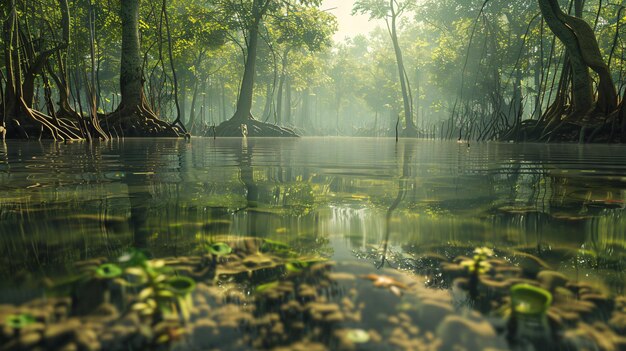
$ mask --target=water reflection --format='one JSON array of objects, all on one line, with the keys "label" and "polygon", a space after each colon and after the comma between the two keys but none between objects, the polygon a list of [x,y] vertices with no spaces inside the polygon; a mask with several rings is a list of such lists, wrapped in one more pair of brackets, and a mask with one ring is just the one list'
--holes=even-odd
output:
[{"label": "water reflection", "polygon": [[[156,257],[185,255],[197,250],[198,245],[217,235],[257,236],[287,242],[302,251],[315,252],[340,260],[354,258],[354,251],[383,248],[415,255],[440,246],[463,246],[486,245],[508,247],[540,256],[567,271],[583,260],[586,268],[622,272],[625,250],[626,148],[611,146],[477,144],[471,146],[429,141],[400,141],[368,139],[234,140],[194,139],[190,144],[177,140],[142,141],[130,140],[99,145],[9,142],[0,148],[0,276],[4,299],[16,298],[8,292],[19,286],[33,287],[36,276],[61,274],[72,261],[101,256],[113,257],[130,247],[145,248]],[[624,280],[604,277],[617,289],[622,289]]]}]

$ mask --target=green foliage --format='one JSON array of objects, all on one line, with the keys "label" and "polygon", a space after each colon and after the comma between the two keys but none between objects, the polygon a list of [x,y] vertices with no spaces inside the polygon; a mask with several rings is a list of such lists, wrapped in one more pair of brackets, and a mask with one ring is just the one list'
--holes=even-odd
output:
[{"label": "green foliage", "polygon": [[[385,21],[397,19],[398,41],[403,51],[406,75],[410,85],[417,121],[433,126],[448,120],[452,110],[461,105],[470,112],[485,114],[495,111],[506,117],[514,103],[524,97],[523,119],[531,116],[536,99],[541,98],[544,111],[555,95],[544,96],[552,81],[558,82],[563,47],[558,41],[552,42],[549,30],[542,22],[536,2],[511,2],[444,0],[409,1],[359,0],[354,3],[353,14],[362,14],[380,22],[381,28],[368,34],[333,43],[331,38],[337,29],[337,21],[329,12],[320,9],[321,0],[168,0],[140,2],[140,33],[146,97],[153,110],[167,119],[175,117],[172,64],[176,73],[183,118],[202,117],[205,124],[216,124],[230,117],[239,92],[249,30],[256,22],[261,35],[258,51],[257,88],[254,96],[255,116],[267,106],[267,119],[276,113],[278,84],[284,77],[283,100],[289,83],[291,90],[290,113],[298,117],[292,122],[299,127],[316,128],[335,133],[335,128],[349,134],[354,127],[389,129],[402,109],[394,52],[389,42]],[[50,86],[54,99],[58,94],[54,76],[63,80],[61,67],[70,72],[70,100],[82,105],[84,114],[88,103],[83,99],[92,69],[97,77],[97,110],[104,114],[117,109],[119,102],[119,61],[121,45],[120,1],[70,2],[70,47],[50,56],[45,69],[35,77],[35,87]],[[62,41],[61,10],[58,1],[44,0],[36,2],[16,0],[19,25],[27,29],[24,48],[33,49],[26,57],[54,49]],[[585,4],[584,19],[593,24],[604,60],[611,58],[611,71],[618,87],[624,85],[626,68],[624,48],[621,42],[626,30],[626,18],[618,5]],[[168,14],[171,39],[169,43],[162,5]],[[8,18],[9,7],[4,1],[0,8],[3,18]],[[6,55],[0,55],[0,66],[6,76]],[[92,34],[96,67],[91,67]],[[37,108],[46,109],[42,101],[37,101]],[[546,74],[537,81],[538,71]],[[172,62],[167,52],[171,45]],[[89,26],[90,17],[93,22],[93,32]]]},{"label": "green foliage", "polygon": [[289,272],[295,273],[299,273],[308,268],[312,265],[316,263],[323,262],[324,260],[320,258],[314,258],[312,259],[308,259],[292,260],[286,263],[285,266],[286,270]]},{"label": "green foliage", "polygon": [[213,255],[218,256],[225,256],[231,253],[232,252],[232,248],[227,244],[223,243],[215,243],[213,244],[207,245],[207,251]]},{"label": "green foliage", "polygon": [[15,330],[19,330],[24,328],[36,322],[35,318],[31,315],[26,313],[21,313],[23,314],[11,315],[7,316],[5,320],[5,325]]},{"label": "green foliage", "polygon": [[125,274],[129,277],[133,277],[129,281],[129,285],[140,288],[137,299],[130,308],[144,316],[151,316],[158,319],[162,316],[174,315],[179,317],[184,321],[189,320],[189,309],[191,305],[190,293],[195,289],[196,283],[191,279],[186,277],[176,276],[174,271],[165,265],[164,261],[160,260],[154,260],[150,261],[146,261],[137,266],[132,266],[125,269]]},{"label": "green foliage", "polygon": [[474,251],[474,255],[472,259],[468,259],[461,262],[461,266],[465,267],[471,274],[475,275],[479,275],[484,274],[491,270],[491,266],[486,260],[494,254],[492,250],[483,246],[482,248],[476,248]]},{"label": "green foliage", "polygon": [[279,286],[280,283],[278,281],[275,281],[264,284],[258,285],[255,289],[256,292],[262,294],[270,291],[274,289]]},{"label": "green foliage", "polygon": [[108,263],[101,265],[95,269],[95,277],[98,279],[103,279],[108,280],[117,278],[121,276],[123,272],[121,267],[115,264]]},{"label": "green foliage", "polygon": [[547,290],[527,284],[516,284],[511,289],[511,301],[513,312],[525,315],[535,315],[540,316],[546,313],[552,301],[552,294]]}]

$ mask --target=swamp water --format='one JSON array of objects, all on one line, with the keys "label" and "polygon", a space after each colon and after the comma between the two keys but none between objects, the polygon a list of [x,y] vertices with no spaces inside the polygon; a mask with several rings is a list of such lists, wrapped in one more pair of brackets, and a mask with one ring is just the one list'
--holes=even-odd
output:
[{"label": "swamp water", "polygon": [[588,349],[614,350],[626,348],[626,272],[626,147],[529,144],[520,145],[489,143],[471,145],[421,140],[306,138],[295,140],[257,139],[131,140],[97,145],[11,142],[0,146],[0,350],[113,350],[178,349],[373,350]]}]

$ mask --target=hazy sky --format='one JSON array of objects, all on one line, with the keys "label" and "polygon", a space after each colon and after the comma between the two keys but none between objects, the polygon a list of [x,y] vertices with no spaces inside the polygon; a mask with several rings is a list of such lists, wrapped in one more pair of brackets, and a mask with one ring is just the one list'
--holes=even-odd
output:
[{"label": "hazy sky", "polygon": [[347,36],[351,37],[357,34],[367,34],[378,25],[376,22],[368,22],[369,17],[360,15],[354,16],[351,15],[353,4],[355,0],[324,0],[321,8],[322,10],[331,9],[329,12],[334,14],[338,18],[339,29],[334,37],[336,41],[341,41]]}]

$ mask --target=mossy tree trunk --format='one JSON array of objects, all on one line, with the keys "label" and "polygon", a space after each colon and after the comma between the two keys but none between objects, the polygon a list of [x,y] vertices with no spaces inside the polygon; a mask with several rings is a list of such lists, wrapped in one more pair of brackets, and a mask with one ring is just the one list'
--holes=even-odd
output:
[{"label": "mossy tree trunk", "polygon": [[236,110],[232,120],[243,123],[252,118],[251,112],[253,99],[255,75],[256,75],[256,67],[257,53],[259,34],[259,27],[261,19],[264,14],[264,10],[261,3],[261,0],[255,0],[253,3],[253,22],[249,29],[249,34],[245,67]]},{"label": "mossy tree trunk", "polygon": [[143,104],[142,94],[143,90],[142,77],[142,71],[140,51],[139,32],[139,0],[121,0],[120,15],[122,26],[122,42],[120,80],[121,106],[139,106]]},{"label": "mossy tree trunk", "polygon": [[[538,0],[542,15],[551,30],[565,46],[568,52],[572,71],[572,86],[573,112],[572,117],[579,118],[587,116],[591,112],[598,112],[605,115],[614,111],[617,107],[617,93],[608,67],[603,60],[597,41],[592,29],[583,19],[565,14],[561,9],[557,0]],[[589,70],[590,68],[598,74],[599,80],[596,100],[593,93],[593,85]]]},{"label": "mossy tree trunk", "polygon": [[120,85],[121,101],[116,111],[109,116],[107,125],[115,129],[117,135],[121,136],[144,137],[155,137],[159,136],[172,137],[180,136],[182,131],[166,122],[159,119],[149,106],[146,100],[143,88],[143,82],[142,61],[140,51],[139,28],[139,14],[140,0],[121,0],[120,15],[122,27],[122,45],[120,65]]},{"label": "mossy tree trunk", "polygon": [[[608,65],[604,61],[592,27],[582,19],[583,1],[579,0],[574,1],[575,16],[568,15],[562,11],[557,0],[538,0],[541,13],[548,27],[565,47],[566,51],[555,98],[537,121],[528,120],[520,122],[501,138],[507,140],[531,140],[554,141],[601,142],[624,141],[626,134],[626,124],[623,118],[624,100],[618,105],[618,95]],[[591,69],[597,74],[597,85],[594,85]],[[619,25],[616,29],[616,38],[619,32]]]},{"label": "mossy tree trunk", "polygon": [[255,119],[251,112],[252,108],[256,70],[257,52],[259,36],[259,28],[270,4],[270,0],[254,0],[252,6],[252,20],[248,29],[247,51],[244,71],[235,113],[232,118],[218,126],[216,134],[220,136],[233,137],[238,137],[242,136],[243,125],[245,125],[250,136],[269,137],[293,137],[297,136],[294,132],[286,128],[261,122]]}]

